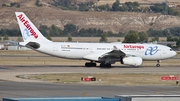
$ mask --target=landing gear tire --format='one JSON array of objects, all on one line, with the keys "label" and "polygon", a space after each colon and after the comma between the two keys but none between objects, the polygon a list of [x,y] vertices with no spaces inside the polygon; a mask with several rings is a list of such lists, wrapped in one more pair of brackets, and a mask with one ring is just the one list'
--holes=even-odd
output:
[{"label": "landing gear tire", "polygon": [[96,63],[86,62],[85,65],[87,67],[96,67]]},{"label": "landing gear tire", "polygon": [[107,63],[108,64],[102,63],[101,62],[100,67],[111,67],[111,64]]},{"label": "landing gear tire", "polygon": [[105,67],[105,65],[106,64],[102,63],[101,62],[100,67]]},{"label": "landing gear tire", "polygon": [[160,64],[156,64],[156,67],[160,67]]},{"label": "landing gear tire", "polygon": [[106,67],[111,67],[111,64],[108,63],[107,65],[106,63]]}]

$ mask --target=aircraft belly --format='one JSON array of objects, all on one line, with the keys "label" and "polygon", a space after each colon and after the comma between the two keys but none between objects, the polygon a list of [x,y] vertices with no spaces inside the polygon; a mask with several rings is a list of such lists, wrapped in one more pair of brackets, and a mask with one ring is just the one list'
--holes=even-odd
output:
[{"label": "aircraft belly", "polygon": [[160,54],[155,54],[157,55],[150,55],[141,57],[144,59],[142,60],[161,60],[162,58]]}]

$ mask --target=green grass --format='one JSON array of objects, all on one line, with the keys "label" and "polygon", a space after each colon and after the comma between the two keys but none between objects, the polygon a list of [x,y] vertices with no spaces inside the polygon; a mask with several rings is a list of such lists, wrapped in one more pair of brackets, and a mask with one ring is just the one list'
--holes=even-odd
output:
[{"label": "green grass", "polygon": [[[130,85],[128,86],[135,85],[170,85],[175,85],[175,81],[169,80],[171,81],[162,81],[161,78],[163,76],[168,76],[171,74],[162,74],[144,73],[127,73],[123,74],[117,73],[65,73],[57,74],[42,74],[28,75],[22,76],[24,75],[18,76],[18,77],[26,79],[38,80],[42,81],[51,82],[71,84],[80,84],[78,83],[84,84],[101,85]],[[87,82],[81,81],[81,77],[87,77],[90,76],[96,77],[96,80],[98,81],[92,82]],[[170,75],[180,76],[180,74],[172,74]]]}]

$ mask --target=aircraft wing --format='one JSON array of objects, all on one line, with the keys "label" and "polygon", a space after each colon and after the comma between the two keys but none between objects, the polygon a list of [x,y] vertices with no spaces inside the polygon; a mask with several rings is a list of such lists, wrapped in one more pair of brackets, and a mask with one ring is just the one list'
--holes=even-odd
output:
[{"label": "aircraft wing", "polygon": [[112,58],[116,58],[119,57],[117,58],[122,57],[126,56],[126,54],[120,50],[113,50],[104,54],[99,57],[101,59],[110,57]]},{"label": "aircraft wing", "polygon": [[85,59],[97,61],[101,61],[102,59],[102,61],[106,59],[107,58],[111,58],[111,59],[115,58],[116,59],[121,57],[125,57],[127,55],[125,53],[120,50],[115,47],[117,46],[114,46],[114,49],[108,52],[102,53],[94,53],[87,55],[83,57]]}]

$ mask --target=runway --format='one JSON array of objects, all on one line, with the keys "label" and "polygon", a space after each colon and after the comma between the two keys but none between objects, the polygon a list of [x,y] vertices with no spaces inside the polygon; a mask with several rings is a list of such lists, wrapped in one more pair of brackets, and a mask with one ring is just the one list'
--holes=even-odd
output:
[{"label": "runway", "polygon": [[64,65],[36,65],[30,66],[24,65],[18,66],[4,65],[0,65],[0,101],[1,101],[3,97],[51,97],[72,96],[98,96],[109,97],[113,97],[116,95],[157,95],[155,94],[164,95],[179,95],[180,93],[180,87],[179,85],[169,86],[119,86],[107,86],[109,85],[103,86],[97,85],[73,84],[61,84],[63,83],[42,82],[31,80],[25,80],[14,77],[17,75],[28,74],[32,74],[53,73],[167,73],[169,74],[174,73],[178,73],[180,72],[180,68],[179,66],[175,66],[153,67],[149,66],[137,68],[135,67],[126,66],[116,67],[109,69],[95,67],[89,68],[84,67],[79,65],[80,66]]},{"label": "runway", "polygon": [[113,97],[116,95],[154,95],[158,94],[163,95],[176,95],[180,94],[179,89],[180,91],[180,87],[178,86],[165,86],[167,87],[159,86],[101,86],[83,85],[66,84],[50,83],[27,83],[15,82],[5,81],[1,81],[0,84],[0,98],[7,97],[53,97],[72,96],[89,96],[93,97],[96,96],[109,97]]}]

